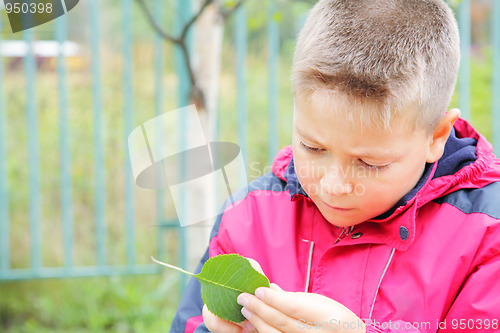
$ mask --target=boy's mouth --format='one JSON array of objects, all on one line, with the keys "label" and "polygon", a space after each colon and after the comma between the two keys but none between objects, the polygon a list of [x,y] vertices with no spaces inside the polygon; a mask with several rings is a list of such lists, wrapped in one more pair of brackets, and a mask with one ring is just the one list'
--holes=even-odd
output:
[{"label": "boy's mouth", "polygon": [[326,206],[335,211],[342,212],[347,212],[353,210],[353,208],[345,207],[339,207],[330,205],[324,201],[322,201]]}]

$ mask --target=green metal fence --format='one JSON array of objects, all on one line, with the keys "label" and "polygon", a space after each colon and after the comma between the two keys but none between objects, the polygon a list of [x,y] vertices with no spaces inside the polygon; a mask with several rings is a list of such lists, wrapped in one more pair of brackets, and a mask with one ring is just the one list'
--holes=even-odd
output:
[{"label": "green metal fence", "polygon": [[[26,147],[20,147],[28,157],[28,176],[24,181],[29,184],[29,197],[20,205],[29,211],[29,227],[25,230],[29,240],[29,250],[22,245],[12,243],[12,225],[13,204],[16,190],[10,182],[9,167],[12,151],[7,148],[7,129],[13,127],[6,111],[5,88],[11,82],[6,74],[5,61],[0,61],[0,280],[149,273],[159,272],[156,267],[139,259],[153,253],[140,253],[137,248],[136,194],[126,145],[129,133],[139,124],[135,119],[137,108],[133,83],[141,68],[134,68],[133,13],[139,9],[133,0],[121,0],[122,32],[122,102],[123,131],[121,135],[121,149],[125,152],[121,164],[123,169],[124,241],[125,261],[118,265],[110,262],[110,239],[106,179],[114,171],[107,168],[106,162],[112,152],[105,150],[106,133],[104,99],[106,88],[103,84],[101,38],[101,1],[89,0],[87,5],[90,59],[90,86],[92,121],[92,131],[88,139],[92,141],[93,158],[88,161],[88,175],[94,185],[92,207],[95,226],[95,256],[93,265],[80,265],[75,260],[76,227],[74,182],[73,178],[75,151],[71,149],[74,136],[69,125],[71,105],[69,100],[70,78],[66,58],[60,51],[56,58],[57,92],[50,97],[58,100],[59,115],[59,168],[55,171],[60,189],[59,196],[62,260],[59,266],[46,266],[42,255],[44,247],[54,241],[43,237],[43,228],[41,184],[46,174],[41,171],[41,152],[47,148],[40,145],[40,129],[37,62],[32,48],[22,59],[26,87],[18,93],[27,96],[24,111],[26,115]],[[237,140],[242,149],[245,161],[249,162],[249,125],[247,72],[248,20],[247,8],[242,6],[235,13],[232,35],[236,61],[235,77],[237,96]],[[279,85],[278,79],[280,55],[280,22],[274,19],[278,1],[269,0],[266,17],[268,90],[267,94],[269,131],[267,160],[269,164],[279,147],[278,97]],[[183,267],[186,262],[185,230],[178,227],[178,221],[166,218],[164,203],[168,194],[162,190],[156,192],[155,254],[162,258],[170,245],[165,243],[164,233],[174,231],[177,235],[175,260]],[[459,81],[459,102],[463,117],[470,119],[470,89],[471,85],[470,64],[470,0],[462,0],[457,14],[460,22],[463,58]],[[498,155],[500,143],[500,1],[493,1],[491,40],[493,52],[492,97],[493,140]],[[157,34],[153,39],[154,95],[154,116],[165,112],[165,58],[171,56],[165,52],[163,39]],[[188,105],[189,81],[184,61],[179,50],[174,49],[175,73],[178,79],[176,103],[178,107]],[[189,1],[175,0],[176,31],[193,15]],[[62,44],[67,38],[68,19],[64,15],[55,21],[52,35],[48,37]],[[155,20],[162,23],[166,10],[173,5],[160,0],[151,0],[149,4],[153,10]],[[14,250],[30,258],[24,268],[15,266],[12,258]],[[29,30],[22,33],[22,39],[30,46],[35,39],[35,31]],[[4,21],[0,44],[10,37]],[[181,118],[178,125],[181,130],[187,126]]]},{"label": "green metal fence", "polygon": [[493,135],[493,141],[496,155],[500,157],[500,1],[494,1],[492,15],[492,33],[493,65],[492,95],[493,97],[492,101]]}]

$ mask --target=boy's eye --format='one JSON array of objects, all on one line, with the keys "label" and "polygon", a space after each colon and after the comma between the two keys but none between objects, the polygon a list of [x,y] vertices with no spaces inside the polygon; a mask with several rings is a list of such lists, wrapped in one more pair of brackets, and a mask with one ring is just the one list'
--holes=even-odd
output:
[{"label": "boy's eye", "polygon": [[360,159],[359,158],[359,162],[364,166],[370,169],[375,169],[380,170],[385,168],[389,166],[389,164],[381,165],[377,165],[368,163]]},{"label": "boy's eye", "polygon": [[313,147],[307,145],[302,142],[300,142],[300,146],[305,150],[308,152],[313,153],[320,153],[325,150],[321,148],[317,148]]}]

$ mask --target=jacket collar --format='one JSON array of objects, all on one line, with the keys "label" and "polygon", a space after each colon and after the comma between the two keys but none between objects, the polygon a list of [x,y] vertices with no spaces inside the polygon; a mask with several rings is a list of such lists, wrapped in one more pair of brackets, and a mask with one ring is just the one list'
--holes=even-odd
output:
[{"label": "jacket collar", "polygon": [[294,201],[298,199],[302,196],[309,198],[307,194],[304,190],[299,181],[295,170],[293,156],[287,168],[285,169],[284,177],[287,183],[286,187],[289,192],[291,196],[291,200]]}]

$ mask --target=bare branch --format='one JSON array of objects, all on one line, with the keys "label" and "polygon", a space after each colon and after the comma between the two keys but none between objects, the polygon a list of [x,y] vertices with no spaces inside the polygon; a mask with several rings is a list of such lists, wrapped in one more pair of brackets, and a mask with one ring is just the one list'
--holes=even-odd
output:
[{"label": "bare branch", "polygon": [[190,80],[192,85],[195,86],[196,84],[196,78],[190,61],[191,61],[189,52],[188,48],[184,39],[181,39],[178,44],[179,45],[184,56],[184,59],[186,63]]},{"label": "bare branch", "polygon": [[[145,3],[145,0],[136,0],[145,14],[149,22],[153,28],[162,38],[171,42],[179,46],[186,64],[191,84],[191,89],[190,98],[203,107],[205,103],[203,93],[197,85],[196,75],[195,74],[192,67],[189,51],[185,41],[189,30],[202,14],[208,6],[214,3],[214,0],[205,0],[197,12],[183,27],[180,36],[177,38],[165,31],[156,21],[152,13]],[[226,20],[243,4],[244,0],[239,0],[232,8],[225,10],[221,7],[218,8],[219,14],[222,19]]]},{"label": "bare branch", "polygon": [[220,14],[224,21],[228,19],[243,3],[246,0],[239,0],[233,7],[227,10],[220,9]]},{"label": "bare branch", "polygon": [[147,18],[150,23],[154,29],[155,30],[165,39],[176,44],[180,44],[180,39],[175,38],[160,27],[154,18],[151,12],[148,8],[144,1],[145,0],[136,0],[146,15]]},{"label": "bare branch", "polygon": [[183,28],[181,35],[179,39],[185,39],[186,36],[189,29],[199,18],[201,16],[208,5],[210,5],[215,0],[205,0],[205,1],[201,6],[197,14],[192,17],[190,21],[187,22]]},{"label": "bare branch", "polygon": [[194,86],[196,82],[195,76],[190,62],[190,57],[186,43],[185,39],[187,31],[189,28],[189,26],[193,24],[201,14],[207,4],[214,0],[206,0],[205,4],[198,14],[189,22],[184,26],[182,35],[178,38],[174,37],[162,29],[158,24],[154,18],[151,12],[143,0],[136,0],[146,15],[149,22],[156,32],[160,34],[161,37],[179,46],[183,55],[184,59],[186,63],[189,76],[192,85]]}]

